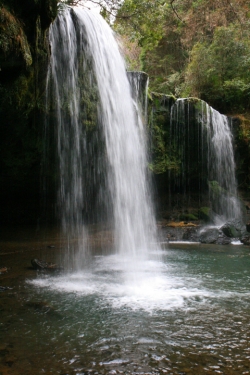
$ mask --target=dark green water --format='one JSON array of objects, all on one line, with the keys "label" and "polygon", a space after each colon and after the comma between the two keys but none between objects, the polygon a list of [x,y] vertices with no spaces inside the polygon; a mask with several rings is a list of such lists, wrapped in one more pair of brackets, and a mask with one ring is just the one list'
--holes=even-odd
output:
[{"label": "dark green water", "polygon": [[14,279],[11,285],[12,289],[1,293],[0,356],[0,373],[5,374],[177,374],[250,374],[250,249],[242,246],[224,246],[179,245],[175,244],[168,247],[159,254],[153,254],[151,260],[143,261],[134,267],[124,267],[124,261],[114,255],[94,257],[91,268],[80,273],[65,275],[42,275],[30,270]]}]

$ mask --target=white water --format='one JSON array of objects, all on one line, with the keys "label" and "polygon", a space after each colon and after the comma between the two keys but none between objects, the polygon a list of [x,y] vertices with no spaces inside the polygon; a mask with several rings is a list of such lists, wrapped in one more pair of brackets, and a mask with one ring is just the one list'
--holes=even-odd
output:
[{"label": "white water", "polygon": [[[88,197],[85,193],[87,183],[86,179],[89,175],[83,172],[84,167],[89,168],[85,161],[88,157],[88,141],[85,134],[85,123],[81,121],[81,72],[87,65],[91,67],[92,73],[87,73],[83,78],[92,89],[97,84],[99,103],[97,108],[98,116],[98,121],[101,125],[101,143],[103,137],[105,145],[102,157],[102,164],[98,163],[90,166],[95,170],[93,174],[96,179],[101,174],[103,169],[107,170],[104,183],[107,179],[108,193],[98,185],[100,191],[98,197],[102,197],[108,207],[109,220],[113,222],[114,228],[115,248],[120,254],[132,257],[144,257],[147,253],[150,244],[155,243],[156,226],[151,203],[147,174],[147,158],[145,128],[137,121],[124,62],[121,56],[112,31],[100,15],[82,8],[66,8],[58,17],[50,29],[51,61],[48,82],[52,92],[52,100],[55,106],[57,126],[57,145],[58,149],[60,182],[59,199],[63,229],[67,235],[69,244],[68,261],[72,254],[71,248],[72,239],[76,239],[73,254],[78,264],[83,248],[87,248],[87,235],[83,225],[82,212],[88,203]],[[91,159],[89,164],[95,163]]]},{"label": "white water", "polygon": [[222,215],[226,220],[231,219],[242,219],[241,206],[239,199],[237,197],[237,187],[235,175],[235,167],[233,145],[233,137],[230,128],[228,118],[217,111],[211,108],[211,120],[212,128],[211,147],[213,150],[213,155],[214,159],[210,160],[210,168],[214,174],[215,178],[219,185],[225,191],[220,194],[220,203],[222,207]]},{"label": "white water", "polygon": [[101,103],[101,120],[103,124],[108,160],[110,164],[109,173],[109,185],[113,206],[115,226],[115,237],[116,245],[120,252],[124,254],[136,255],[145,252],[153,238],[155,227],[149,196],[146,173],[147,165],[145,141],[145,135],[142,128],[137,124],[128,80],[124,63],[113,35],[112,31],[102,17],[79,8],[75,10],[82,26],[86,31],[86,39],[92,55]]},{"label": "white water", "polygon": [[214,188],[217,190],[214,209],[218,214],[217,219],[218,224],[221,224],[226,221],[232,219],[242,220],[241,204],[237,196],[237,186],[235,174],[235,166],[233,144],[233,136],[230,127],[229,119],[224,115],[221,114],[206,104],[206,122],[208,134],[209,153],[208,158],[208,168],[210,181],[215,181],[219,184]]}]

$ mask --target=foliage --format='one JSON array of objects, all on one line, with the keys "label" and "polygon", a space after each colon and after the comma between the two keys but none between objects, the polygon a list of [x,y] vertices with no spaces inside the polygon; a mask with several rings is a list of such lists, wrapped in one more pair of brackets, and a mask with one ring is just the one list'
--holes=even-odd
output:
[{"label": "foliage", "polygon": [[248,36],[239,38],[239,29],[233,26],[227,27],[220,27],[216,29],[213,39],[211,44],[205,43],[196,43],[191,52],[191,60],[187,67],[185,85],[184,91],[185,95],[195,95],[200,97],[205,100],[215,104],[219,102],[219,106],[223,108],[247,108],[249,104],[250,88],[250,73],[248,68],[250,61],[250,45]]},{"label": "foliage", "polygon": [[250,118],[249,114],[241,115],[243,114],[237,114],[237,119],[239,119],[239,123],[238,130],[236,134],[236,138],[237,146],[236,150],[237,166],[237,177],[240,188],[243,188],[249,191],[250,189],[250,162],[249,164],[250,156]]},{"label": "foliage", "polygon": [[[5,58],[13,52],[16,60],[20,56],[24,61],[27,65],[31,65],[32,61],[32,58],[29,45],[21,24],[19,20],[12,15],[3,5],[0,9],[0,50]],[[13,60],[12,64],[16,63]],[[4,59],[2,57],[2,62]]]},{"label": "foliage", "polygon": [[168,94],[173,94],[179,97],[189,95],[197,96],[207,101],[220,109],[229,111],[240,106],[247,109],[249,101],[249,65],[250,57],[249,36],[250,0],[220,0],[170,0],[166,1],[160,0],[125,0],[118,12],[114,28],[129,41],[136,42],[140,49],[140,59],[135,55],[136,62],[129,60],[130,64],[137,66],[140,61],[141,68],[149,74],[151,89]]},{"label": "foliage", "polygon": [[150,109],[151,113],[149,123],[151,128],[152,146],[152,161],[149,166],[152,171],[156,174],[162,174],[166,172],[171,170],[174,174],[178,174],[180,171],[181,162],[180,157],[178,152],[178,148],[174,142],[170,142],[170,112],[171,106],[174,102],[175,98],[171,96],[166,96],[153,93],[150,102]]},{"label": "foliage", "polygon": [[211,219],[211,209],[208,207],[201,207],[198,212],[198,217],[203,220],[207,222],[209,222]]}]

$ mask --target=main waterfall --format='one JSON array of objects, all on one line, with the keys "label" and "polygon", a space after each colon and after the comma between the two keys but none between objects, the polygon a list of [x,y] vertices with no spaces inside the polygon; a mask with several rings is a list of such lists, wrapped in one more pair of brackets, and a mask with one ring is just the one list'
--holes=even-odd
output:
[{"label": "main waterfall", "polygon": [[148,248],[155,240],[156,227],[148,185],[147,158],[145,129],[138,121],[124,62],[120,54],[113,32],[101,16],[85,9],[67,7],[60,13],[50,29],[51,58],[47,82],[47,97],[55,116],[59,171],[59,182],[58,199],[63,230],[68,239],[67,262],[72,263],[72,252],[78,265],[82,262],[88,248],[87,233],[84,224],[85,218],[94,217],[102,222],[102,217],[114,226],[114,247],[120,253],[132,257],[145,256]]}]

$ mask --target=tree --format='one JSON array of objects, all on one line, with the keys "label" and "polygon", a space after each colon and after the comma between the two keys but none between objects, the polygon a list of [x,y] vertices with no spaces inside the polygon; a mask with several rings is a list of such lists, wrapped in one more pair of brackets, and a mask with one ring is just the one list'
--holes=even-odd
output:
[{"label": "tree", "polygon": [[248,108],[249,104],[250,88],[250,73],[248,68],[250,63],[250,49],[249,36],[248,32],[241,34],[237,26],[232,25],[228,27],[220,27],[215,30],[214,36],[211,44],[205,43],[197,43],[193,48],[190,55],[191,60],[186,69],[185,84],[184,91],[185,95],[192,95],[200,97],[205,100],[222,108]]}]

